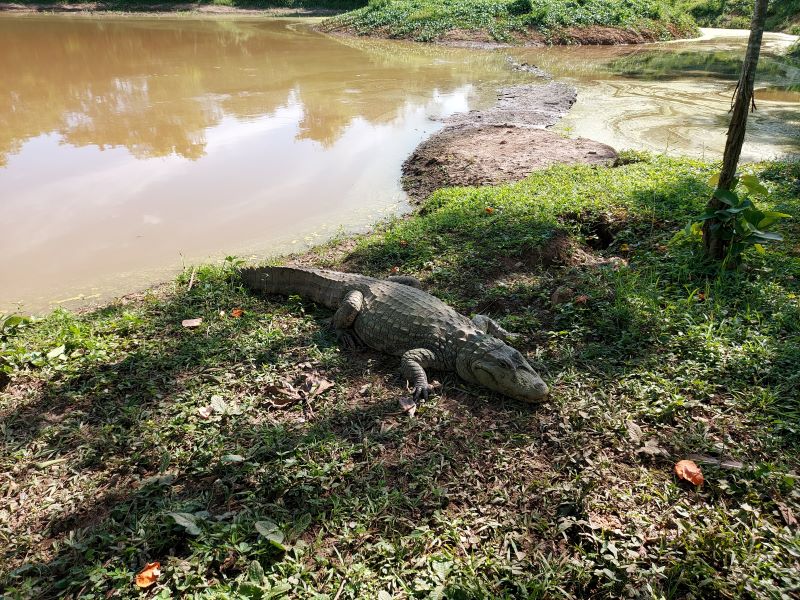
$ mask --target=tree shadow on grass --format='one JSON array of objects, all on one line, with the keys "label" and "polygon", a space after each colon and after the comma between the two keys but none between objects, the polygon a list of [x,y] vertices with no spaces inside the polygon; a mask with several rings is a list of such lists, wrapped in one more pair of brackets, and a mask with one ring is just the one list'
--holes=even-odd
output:
[{"label": "tree shadow on grass", "polygon": [[[320,332],[319,321],[301,316],[308,306],[295,304],[293,310],[237,292],[234,297],[246,310],[243,319],[214,319],[219,306],[203,292],[180,293],[147,309],[147,331],[130,329],[129,350],[121,360],[91,360],[54,378],[4,418],[5,449],[30,455],[15,472],[16,480],[31,497],[41,492],[40,486],[56,486],[55,500],[61,507],[40,506],[16,522],[4,559],[18,569],[6,579],[6,584],[44,598],[130,584],[131,573],[152,559],[168,559],[176,581],[189,586],[238,575],[252,559],[272,564],[284,555],[255,531],[255,521],[268,519],[280,524],[290,539],[330,537],[341,554],[376,535],[392,542],[459,501],[474,502],[463,487],[451,485],[461,469],[489,455],[500,445],[511,451],[531,442],[515,436],[535,413],[512,402],[486,403],[457,390],[446,394],[414,420],[399,414],[397,360],[368,352],[336,360],[319,358],[319,350],[329,350],[334,337]],[[271,412],[259,371],[289,372],[308,359],[315,370],[340,384],[337,392],[317,401],[312,414],[298,410]],[[201,419],[196,409],[217,391],[242,411]],[[96,325],[96,335],[112,330],[127,311],[118,305],[83,317]],[[175,523],[169,512],[195,514],[201,532],[194,536]],[[205,332],[182,329],[181,319],[202,314],[208,327]],[[283,337],[260,337],[254,330],[269,330],[292,321]],[[23,556],[41,551],[44,561],[19,563]],[[357,391],[366,380],[373,391]],[[348,535],[330,533],[342,527]]]},{"label": "tree shadow on grass", "polygon": [[[314,589],[335,595],[350,560],[361,561],[376,572],[417,557],[433,557],[444,544],[464,558],[477,551],[510,552],[502,540],[513,539],[527,556],[568,557],[558,519],[564,506],[581,518],[581,489],[566,487],[596,468],[586,459],[587,443],[619,448],[618,460],[641,468],[633,449],[622,446],[613,429],[594,431],[592,421],[603,419],[602,394],[585,405],[586,414],[554,403],[538,410],[485,395],[448,377],[443,395],[410,419],[400,413],[395,402],[402,392],[394,358],[372,353],[341,355],[318,317],[307,303],[261,300],[232,287],[226,279],[202,281],[196,289],[148,306],[141,329],[131,324],[123,345],[103,359],[103,344],[94,341],[79,366],[49,380],[27,405],[5,418],[7,447],[27,458],[14,476],[39,499],[49,486],[69,492],[53,498],[64,505],[18,523],[13,530],[16,545],[4,557],[18,566],[24,554],[42,556],[6,580],[18,589],[27,584],[41,597],[128,587],[133,573],[150,559],[164,562],[165,583],[174,593],[205,588],[238,576],[255,560],[286,576],[312,561],[315,571],[331,574]],[[658,361],[664,340],[657,327],[659,305],[643,302],[704,278],[678,270],[667,277],[633,277],[636,271],[664,272],[632,254],[630,272],[569,266],[517,273],[537,277],[498,291],[488,271],[503,263],[512,247],[495,242],[518,235],[520,225],[536,233],[518,248],[558,225],[558,221],[492,222],[490,234],[474,238],[455,221],[445,219],[416,232],[420,239],[453,234],[465,239],[432,281],[461,306],[497,297],[510,316],[521,315],[554,335],[553,340],[522,340],[524,350],[542,342],[542,360],[556,372],[592,368],[581,384],[612,387],[624,373]],[[651,245],[668,234],[675,220],[659,224],[664,214],[683,214],[678,198],[702,186],[699,176],[634,190],[626,202],[633,226],[614,233],[631,246],[640,235]],[[267,387],[296,373],[307,368],[338,383],[336,388],[307,407],[275,411]],[[358,250],[349,265],[378,275],[391,269],[401,251],[413,265],[416,244],[402,245],[389,234],[384,242]],[[592,293],[591,301],[543,309],[536,302],[548,302],[550,291],[537,288],[567,275]],[[315,557],[299,558],[300,546],[285,554],[257,531],[256,522],[277,523],[292,546],[299,539],[314,547]],[[500,577],[490,594],[512,596],[538,575],[536,562],[527,560],[524,574]],[[122,330],[126,309],[114,307],[87,319],[95,319],[95,340]],[[219,393],[232,410],[204,420],[197,411]],[[179,321],[200,315],[205,319],[202,331],[185,331]],[[218,316],[235,304],[246,311],[241,320]],[[197,530],[178,525],[169,513],[188,514]],[[790,363],[795,352],[786,344],[775,367]],[[743,274],[740,284],[755,294],[759,282]],[[573,592],[589,594],[591,583],[575,580]],[[695,304],[688,314],[704,319],[703,304]],[[627,399],[627,410],[650,414]],[[47,460],[66,458],[69,464],[47,465]]]}]

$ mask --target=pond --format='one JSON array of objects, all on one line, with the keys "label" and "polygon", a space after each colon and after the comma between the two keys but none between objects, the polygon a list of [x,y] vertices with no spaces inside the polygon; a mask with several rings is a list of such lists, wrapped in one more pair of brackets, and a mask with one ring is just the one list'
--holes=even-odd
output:
[{"label": "pond", "polygon": [[[673,73],[642,49],[578,49],[479,51],[374,40],[334,38],[313,32],[308,22],[246,18],[6,16],[0,16],[0,202],[4,228],[0,241],[0,309],[39,313],[58,305],[75,306],[103,300],[168,278],[183,266],[230,256],[261,257],[296,250],[346,231],[355,231],[409,208],[400,184],[400,165],[420,141],[442,126],[436,118],[492,104],[496,87],[530,81],[532,75],[509,67],[509,53],[574,81],[589,100],[582,99],[561,127],[571,135],[585,135],[618,146],[697,152],[700,134],[709,157],[717,150],[716,140],[724,135],[725,103],[732,87],[730,72],[707,70],[689,77]],[[796,148],[797,102],[783,86],[793,84],[792,73],[774,72],[760,104],[770,106],[756,118],[747,152],[756,158]],[[696,55],[693,42],[668,48],[677,57]],[[675,102],[697,117],[689,125]],[[737,39],[727,51],[740,52],[744,43]],[[691,107],[702,99],[702,112]],[[671,67],[683,73],[686,64]]]},{"label": "pond", "polygon": [[[568,116],[556,128],[573,137],[585,137],[604,142],[618,149],[628,148],[717,160],[721,158],[724,149],[732,97],[741,68],[749,31],[708,29],[700,39],[635,46],[571,47],[514,50],[516,60],[538,66],[579,88],[578,100]],[[768,32],[764,37],[756,87],[757,111],[750,116],[742,160],[753,161],[800,152],[800,68],[790,66],[779,58],[797,37]]]}]

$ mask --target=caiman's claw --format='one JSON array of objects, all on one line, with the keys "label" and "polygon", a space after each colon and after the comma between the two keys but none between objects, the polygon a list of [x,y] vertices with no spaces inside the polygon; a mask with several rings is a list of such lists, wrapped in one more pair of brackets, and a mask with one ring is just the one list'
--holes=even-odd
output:
[{"label": "caiman's claw", "polygon": [[355,351],[360,349],[364,346],[359,339],[352,333],[348,331],[336,330],[335,332],[338,342],[346,349],[350,351]]},{"label": "caiman's claw", "polygon": [[428,384],[423,385],[425,386],[416,386],[413,391],[413,400],[416,402],[420,401],[420,399],[427,401],[429,398],[429,393],[439,386]]}]

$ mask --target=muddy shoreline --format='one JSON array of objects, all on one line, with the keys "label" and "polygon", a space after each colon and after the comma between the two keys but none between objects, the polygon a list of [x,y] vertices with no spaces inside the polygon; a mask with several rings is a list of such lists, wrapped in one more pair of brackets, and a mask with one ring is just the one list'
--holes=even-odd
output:
[{"label": "muddy shoreline", "polygon": [[543,82],[498,89],[498,100],[492,108],[455,115],[447,119],[445,128],[421,143],[403,165],[403,186],[413,202],[419,202],[441,187],[495,185],[521,180],[536,170],[556,164],[581,164],[604,165],[612,164],[618,158],[615,150],[606,144],[583,138],[568,138],[547,129],[564,117],[577,99],[577,89],[560,82]]}]

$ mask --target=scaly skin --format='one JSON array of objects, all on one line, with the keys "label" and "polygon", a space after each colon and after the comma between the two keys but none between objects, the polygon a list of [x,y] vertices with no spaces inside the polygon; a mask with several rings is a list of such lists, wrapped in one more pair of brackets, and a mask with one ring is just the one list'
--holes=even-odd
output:
[{"label": "scaly skin", "polygon": [[252,290],[268,294],[299,295],[334,309],[333,325],[337,332],[346,337],[351,329],[363,344],[379,351],[401,357],[401,373],[413,385],[415,401],[428,395],[430,389],[425,368],[455,372],[464,379],[525,402],[539,402],[549,394],[547,386],[519,352],[504,342],[511,335],[483,314],[472,320],[458,313],[439,299],[413,286],[414,280],[410,278],[382,280],[355,274],[331,271],[285,267],[242,268],[241,276],[246,286]]}]

